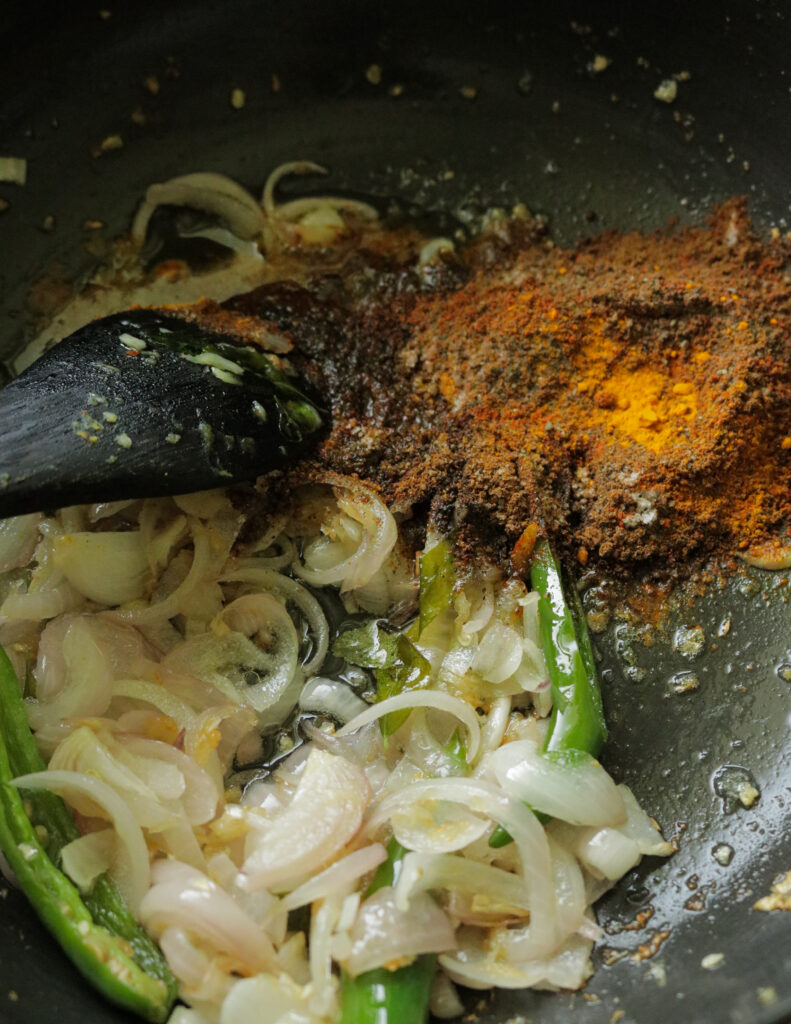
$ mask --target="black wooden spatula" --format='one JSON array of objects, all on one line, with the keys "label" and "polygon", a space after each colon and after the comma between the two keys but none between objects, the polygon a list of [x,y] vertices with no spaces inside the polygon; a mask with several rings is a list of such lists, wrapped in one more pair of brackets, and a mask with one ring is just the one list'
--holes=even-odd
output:
[{"label": "black wooden spatula", "polygon": [[250,479],[267,470],[294,460],[327,424],[327,417],[305,385],[280,359],[243,340],[209,330],[181,318],[151,310],[135,310],[93,322],[52,348],[0,392],[0,517],[82,503],[190,492]]}]

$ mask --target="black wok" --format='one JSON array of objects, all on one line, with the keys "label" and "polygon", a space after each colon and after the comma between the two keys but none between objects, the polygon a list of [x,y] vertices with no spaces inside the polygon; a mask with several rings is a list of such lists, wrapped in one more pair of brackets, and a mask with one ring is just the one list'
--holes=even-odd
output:
[{"label": "black wok", "polygon": [[[269,170],[286,159],[315,159],[332,168],[332,188],[399,202],[413,214],[451,214],[463,198],[468,209],[521,200],[550,218],[555,239],[565,241],[609,227],[650,229],[673,218],[699,222],[717,200],[745,192],[758,231],[784,227],[789,211],[790,75],[786,73],[791,30],[781,3],[622,4],[461,2],[441,9],[425,2],[259,2],[248,0],[109,3],[109,17],[99,16],[100,3],[6,2],[0,23],[0,154],[29,158],[28,185],[0,187],[11,208],[0,216],[0,337],[6,359],[22,344],[24,305],[32,282],[57,261],[75,278],[91,265],[82,222],[99,218],[110,236],[127,228],[136,202],[149,183],[191,170],[218,170],[258,188]],[[692,665],[673,650],[672,637],[644,648],[622,624],[599,637],[611,738],[603,758],[681,846],[671,861],[642,863],[600,905],[600,918],[609,934],[595,956],[597,971],[584,993],[502,993],[479,1010],[481,1024],[518,1019],[537,1024],[656,1024],[671,1019],[709,1024],[767,1024],[788,1019],[791,1009],[791,913],[760,914],[751,908],[778,873],[790,869],[791,687],[777,667],[791,662],[789,587],[756,570],[679,609],[671,625],[703,625],[707,649]],[[123,1020],[78,978],[13,890],[0,901],[0,1019],[9,1022]],[[718,769],[729,763],[750,771],[762,793],[755,807],[726,813],[717,790]],[[681,669],[695,669],[701,686],[685,695],[667,697],[667,679]],[[672,105],[653,98],[660,81],[687,71]],[[124,148],[92,158],[91,149],[114,133],[123,136]],[[244,88],[248,102],[237,112],[228,103],[232,87]],[[155,98],[140,84],[149,73],[159,76],[161,93]],[[642,931],[622,928],[649,907],[653,912]],[[735,851],[727,867],[711,855],[721,842]],[[364,72],[374,63],[383,69],[380,85],[369,83]],[[143,128],[129,120],[137,106],[147,115]],[[604,71],[593,70],[597,53],[613,61]],[[642,959],[637,948],[654,942],[654,957]],[[709,954],[723,954],[713,969],[700,964]],[[733,623],[727,637],[716,634],[727,617]],[[55,217],[53,231],[40,230],[47,216]]]}]

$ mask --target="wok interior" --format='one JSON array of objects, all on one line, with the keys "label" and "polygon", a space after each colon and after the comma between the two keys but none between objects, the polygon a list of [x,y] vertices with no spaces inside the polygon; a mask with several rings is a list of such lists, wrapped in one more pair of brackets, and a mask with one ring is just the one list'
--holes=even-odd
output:
[{"label": "wok interior", "polygon": [[[96,237],[86,246],[85,219],[102,219],[107,237],[124,230],[146,185],[187,170],[216,169],[255,186],[281,160],[309,157],[331,167],[333,186],[360,196],[398,197],[406,213],[455,224],[466,210],[519,201],[550,218],[553,237],[565,242],[609,227],[650,229],[673,218],[700,220],[715,201],[746,192],[757,230],[785,224],[788,91],[780,72],[787,33],[779,7],[731,10],[707,3],[688,15],[672,5],[660,12],[611,4],[457,5],[446,13],[418,4],[294,3],[287,10],[236,0],[220,6],[141,3],[99,18],[95,5],[7,5],[0,110],[3,154],[29,157],[26,188],[0,187],[11,206],[0,219],[6,259],[0,271],[2,337],[7,358],[23,341],[21,313],[33,282],[57,260],[72,279],[95,260]],[[483,1024],[523,1014],[536,1024],[579,1018],[598,1024],[624,1009],[625,1019],[650,1024],[674,1013],[692,1021],[781,1021],[791,1005],[787,952],[791,917],[750,910],[777,873],[791,867],[786,856],[789,689],[775,668],[789,658],[787,594],[774,577],[754,571],[675,613],[666,637],[645,648],[621,624],[601,638],[602,673],[611,737],[603,760],[680,843],[679,853],[666,864],[644,862],[599,907],[607,937],[589,986],[578,994],[502,993],[478,1011]],[[86,989],[13,891],[4,899],[0,952],[4,1019],[122,1019]],[[709,648],[694,664],[702,685],[688,695],[667,697],[667,678],[689,665],[672,645],[673,627],[702,624]],[[750,769],[762,796],[754,808],[725,815],[712,777],[726,763]],[[660,81],[686,71],[673,105],[652,96]],[[92,158],[90,151],[111,134],[121,134],[124,148]],[[723,867],[711,854],[719,842],[734,848],[731,864]],[[643,930],[621,929],[649,907],[654,911]],[[228,100],[234,86],[245,89],[246,106],[235,111]],[[647,672],[639,683],[628,679],[623,670],[634,661]],[[723,953],[720,970],[705,970],[700,962],[711,953]],[[155,73],[163,86],[155,98],[140,83]],[[382,69],[380,86],[365,77],[373,63]],[[129,120],[138,106],[148,118],[144,127]],[[729,635],[717,637],[718,625],[730,616]],[[37,230],[51,214],[55,231]],[[598,54],[612,62],[596,72]]]}]

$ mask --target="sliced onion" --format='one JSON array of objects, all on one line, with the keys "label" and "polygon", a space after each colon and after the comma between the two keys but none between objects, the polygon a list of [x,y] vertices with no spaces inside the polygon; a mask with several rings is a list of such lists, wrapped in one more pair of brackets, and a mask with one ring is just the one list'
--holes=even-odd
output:
[{"label": "sliced onion", "polygon": [[562,940],[578,931],[583,924],[587,904],[584,878],[576,858],[550,836],[549,838],[556,903],[556,910],[558,925],[558,939]]},{"label": "sliced onion", "polygon": [[[167,1024],[211,1024],[210,1019],[196,1010],[179,1003],[173,1010],[168,1018]],[[189,988],[188,984],[174,967],[171,961],[170,933],[168,931],[168,947],[165,949],[165,934],[160,943],[174,974]],[[208,958],[203,954],[199,954],[196,949],[194,952],[201,957],[206,969],[199,976],[202,981],[210,969]],[[204,995],[202,990],[198,997],[208,1002],[216,1001]],[[201,988],[205,989],[205,981]],[[173,929],[173,933],[180,931]]]},{"label": "sliced onion", "polygon": [[200,172],[175,177],[166,182],[149,186],[144,199],[134,219],[131,234],[133,240],[138,246],[143,244],[151,217],[160,205],[186,206],[216,215],[236,236],[245,239],[254,239],[261,234],[265,222],[263,213],[259,205],[251,195],[235,181],[223,175],[215,173]]},{"label": "sliced onion", "polygon": [[579,936],[572,936],[566,940],[555,956],[546,962],[542,988],[572,990],[580,989],[593,972],[590,957],[592,941]]},{"label": "sliced onion", "polygon": [[[197,948],[187,932],[181,928],[171,927],[165,929],[159,937],[159,945],[167,960],[169,967],[186,991],[187,998],[211,998],[207,990],[212,981],[217,982],[216,976],[219,972],[205,952]],[[228,987],[227,981],[225,985],[217,985],[216,993],[222,1000]],[[168,1024],[175,1024],[174,1017],[179,1009],[184,1011],[185,1007],[177,1007],[168,1019]],[[192,1020],[188,1017],[183,1024],[192,1024]],[[203,1022],[202,1016],[199,1020]]]},{"label": "sliced onion", "polygon": [[479,605],[466,621],[462,624],[459,630],[460,641],[465,647],[474,642],[475,635],[488,624],[494,611],[494,597],[493,584],[489,579],[483,582],[483,592]]},{"label": "sliced onion", "polygon": [[44,629],[36,674],[41,683],[40,692],[47,698],[25,705],[32,729],[54,724],[62,719],[77,716],[95,716],[103,714],[109,705],[112,694],[112,673],[110,661],[97,639],[98,630],[95,621],[85,616],[66,616],[51,623]]},{"label": "sliced onion", "polygon": [[671,843],[665,841],[659,828],[641,807],[630,789],[621,783],[618,787],[626,806],[627,820],[620,828],[621,832],[636,842],[642,854],[648,856],[669,856],[675,851]]},{"label": "sliced onion", "polygon": [[352,555],[345,557],[330,567],[312,569],[306,564],[294,562],[294,571],[307,582],[317,586],[340,582],[341,593],[365,585],[384,564],[397,539],[397,526],[389,509],[373,491],[353,479],[330,473],[324,480],[333,485],[339,510],[362,528],[363,534],[358,546]]},{"label": "sliced onion", "polygon": [[623,799],[613,780],[596,760],[584,752],[559,752],[543,755],[530,739],[508,742],[490,755],[489,763],[501,785],[508,792],[537,810],[569,823],[605,826],[617,826],[626,819],[626,811]]},{"label": "sliced onion", "polygon": [[360,828],[363,813],[370,798],[370,787],[362,770],[351,762],[317,749],[312,749],[300,777],[296,792],[290,804],[271,824],[259,838],[246,858],[242,868],[239,886],[249,891],[264,887],[281,886],[321,869],[350,841]]},{"label": "sliced onion", "polygon": [[274,199],[275,188],[283,177],[294,174],[327,174],[327,169],[310,161],[295,161],[280,165],[269,176],[265,184],[262,199],[262,206],[275,233],[294,245],[299,243],[325,245],[333,243],[345,230],[345,223],[340,217],[341,212],[352,213],[366,221],[377,221],[378,212],[371,205],[358,201],[329,196],[315,196],[302,198],[277,206]]},{"label": "sliced onion", "polygon": [[329,715],[343,723],[350,721],[367,709],[368,704],[346,684],[342,682],[315,676],[306,682],[302,689],[299,700],[300,707],[306,711]]},{"label": "sliced onion", "polygon": [[270,709],[282,699],[294,678],[297,666],[299,641],[293,621],[284,607],[272,595],[261,593],[241,597],[225,607],[212,625],[212,629],[216,634],[222,626],[255,642],[252,646],[257,660],[253,662],[245,661],[245,666],[255,670],[260,680],[254,684],[239,687],[244,700],[260,712]]},{"label": "sliced onion", "polygon": [[323,1019],[337,1020],[338,1015],[338,982],[333,973],[333,950],[334,934],[340,918],[344,897],[343,893],[336,893],[317,903],[313,908],[309,936],[309,961],[313,994],[310,1001],[311,1009]]},{"label": "sliced onion", "polygon": [[116,606],[136,599],[142,596],[149,581],[149,568],[144,545],[139,531],[123,532],[86,532],[66,534],[53,539],[53,563],[66,577],[72,586],[91,600],[107,606]]},{"label": "sliced onion", "polygon": [[387,886],[380,889],[362,903],[351,932],[352,948],[344,966],[352,977],[375,968],[399,963],[402,959],[428,953],[446,952],[455,948],[456,943],[453,929],[447,917],[433,900],[425,894],[417,894],[410,901],[408,909],[398,908],[392,887]]},{"label": "sliced onion", "polygon": [[429,691],[409,691],[381,701],[353,719],[340,729],[337,734],[340,737],[350,734],[363,726],[388,714],[392,711],[409,710],[419,707],[431,708],[451,714],[464,724],[468,733],[466,757],[468,762],[473,762],[479,750],[480,738],[480,729],[477,716],[473,708],[463,700],[441,691],[427,690]]},{"label": "sliced onion", "polygon": [[578,989],[590,975],[589,954],[592,943],[573,935],[551,956],[522,963],[511,962],[503,953],[498,940],[507,932],[504,928],[491,931],[485,944],[481,940],[480,934],[465,928],[456,954],[441,955],[438,960],[451,979],[470,988],[483,989],[494,987],[513,989],[530,988],[528,987]]},{"label": "sliced onion", "polygon": [[738,551],[737,556],[750,566],[768,570],[783,570],[791,568],[791,544],[788,539],[774,538],[767,542],[753,545],[744,551]]},{"label": "sliced onion", "polygon": [[118,744],[136,758],[152,762],[150,770],[155,776],[160,770],[159,766],[163,763],[174,766],[183,778],[183,790],[179,798],[182,807],[190,824],[195,825],[205,824],[215,817],[218,803],[222,795],[209,775],[190,757],[182,751],[171,745],[158,740],[129,735],[119,737]]},{"label": "sliced onion", "polygon": [[224,773],[229,769],[240,742],[257,724],[256,714],[249,708],[229,705],[211,707],[197,715],[185,731],[183,746],[186,753],[213,777],[222,790]]},{"label": "sliced onion", "polygon": [[40,621],[54,618],[66,612],[72,611],[84,604],[84,597],[58,572],[59,583],[45,589],[31,589],[26,593],[12,591],[5,599],[0,607],[0,618],[7,620],[15,620]]},{"label": "sliced onion", "polygon": [[282,899],[280,906],[285,911],[289,911],[326,897],[334,892],[345,890],[349,885],[376,868],[387,858],[387,852],[382,844],[374,843],[345,856],[320,873],[292,891]]},{"label": "sliced onion", "polygon": [[[112,789],[125,804],[140,826],[154,830],[162,830],[174,823],[178,816],[178,810],[160,799],[157,793],[131,768],[116,757],[108,746],[87,726],[81,726],[73,731],[56,749],[50,761],[50,769],[93,776]],[[160,792],[172,785],[180,786],[183,792],[183,779],[173,766],[163,766],[159,779]],[[91,816],[92,808],[90,800],[81,804],[78,800],[74,805],[79,812]],[[111,737],[107,736],[107,743],[112,743]]]},{"label": "sliced onion", "polygon": [[306,617],[313,634],[314,650],[311,657],[303,665],[304,672],[309,675],[321,666],[327,653],[329,644],[329,628],[326,617],[320,604],[307,589],[298,582],[273,570],[261,568],[257,559],[240,559],[231,563],[221,576],[221,582],[238,582],[254,585],[265,590],[270,590],[296,604]]},{"label": "sliced onion", "polygon": [[135,504],[135,499],[95,503],[88,509],[88,522],[95,523],[99,521],[116,515],[127,508]]},{"label": "sliced onion", "polygon": [[83,835],[64,846],[61,851],[61,862],[63,870],[82,892],[89,891],[93,883],[98,876],[110,870],[116,853],[116,837],[113,829],[104,829]]},{"label": "sliced onion", "polygon": [[236,981],[223,1002],[219,1018],[219,1024],[313,1024],[317,1020],[310,1013],[301,989],[286,976],[281,974],[279,978],[261,975]]},{"label": "sliced onion", "polygon": [[468,846],[486,833],[490,824],[460,805],[437,800],[412,806],[406,811],[393,813],[390,820],[395,838],[405,848],[423,853],[452,853]]},{"label": "sliced onion", "polygon": [[485,680],[497,684],[502,683],[515,672],[521,663],[523,651],[521,639],[515,629],[496,620],[488,628],[479,642],[472,664],[472,669]]},{"label": "sliced onion", "polygon": [[366,833],[372,834],[395,813],[407,810],[412,804],[435,800],[445,800],[463,804],[473,812],[485,815],[504,827],[514,839],[518,849],[531,912],[531,919],[524,946],[525,957],[544,955],[554,947],[556,927],[550,853],[546,834],[533,813],[521,802],[508,796],[497,786],[481,779],[461,778],[415,781],[408,787],[387,795],[380,801],[366,823]]},{"label": "sliced onion", "polygon": [[494,957],[486,951],[474,945],[460,947],[456,954],[443,954],[438,957],[438,962],[451,980],[468,988],[479,990],[485,990],[493,987],[509,989],[521,989],[535,986],[543,978],[545,971],[544,966],[540,962],[523,965],[515,965]]},{"label": "sliced onion", "polygon": [[22,790],[45,790],[57,793],[74,806],[84,808],[83,812],[96,816],[98,808],[103,816],[112,822],[118,839],[118,855],[112,874],[133,914],[137,917],[143,896],[148,891],[150,880],[149,857],[142,831],[124,800],[113,788],[99,778],[79,772],[50,770],[18,777],[10,783]]},{"label": "sliced onion", "polygon": [[195,719],[195,712],[183,701],[170,692],[164,685],[135,679],[119,679],[112,684],[112,696],[132,699],[152,705],[159,711],[168,716],[181,728],[185,728]]},{"label": "sliced onion", "polygon": [[200,938],[214,950],[232,956],[240,965],[253,973],[277,970],[275,953],[268,935],[249,918],[230,896],[206,875],[186,865],[171,861],[167,871],[162,871],[158,862],[154,865],[152,873],[154,884],[140,904],[140,918],[145,927],[156,936],[171,927],[182,928]]},{"label": "sliced onion", "polygon": [[493,703],[481,729],[481,754],[498,749],[502,743],[507,728],[512,707],[512,700],[510,696],[497,698]]},{"label": "sliced onion", "polygon": [[462,1016],[465,1008],[459,996],[453,983],[443,971],[439,970],[435,973],[430,996],[430,1012],[432,1016],[441,1019],[451,1019]]},{"label": "sliced onion", "polygon": [[171,618],[180,612],[182,602],[206,577],[212,564],[211,534],[207,527],[198,522],[193,522],[192,531],[194,546],[192,561],[186,576],[173,592],[162,599],[145,607],[127,610],[117,613],[123,621],[136,625],[144,625]]},{"label": "sliced onion", "polygon": [[241,552],[246,555],[252,554],[258,556],[269,549],[276,542],[290,541],[283,533],[283,529],[289,518],[286,513],[278,513],[268,520],[268,524],[264,532],[253,541],[240,545]]},{"label": "sliced onion", "polygon": [[189,523],[186,515],[172,515],[172,506],[165,506],[171,517],[163,524],[159,523],[163,511],[158,502],[145,502],[140,515],[140,531],[144,544],[150,570],[157,575],[167,565],[173,553],[186,539],[189,533]]},{"label": "sliced onion", "polygon": [[39,526],[43,517],[39,512],[0,520],[0,572],[5,572],[12,569],[27,565],[32,557],[39,539]]},{"label": "sliced onion", "polygon": [[[407,763],[414,766],[423,777],[446,777],[466,774],[464,766],[459,764],[458,758],[449,753],[447,743],[450,738],[450,730],[445,730],[445,744],[441,743],[435,734],[429,722],[429,714],[424,708],[414,711],[411,719],[408,739],[404,751],[404,758],[400,764]],[[441,713],[442,725],[448,725],[445,715]]]},{"label": "sliced onion", "polygon": [[174,496],[172,500],[176,506],[189,516],[207,521],[228,517],[235,518],[233,507],[227,492],[221,488],[213,489]]},{"label": "sliced onion", "polygon": [[442,890],[475,898],[479,910],[485,914],[500,917],[525,917],[530,908],[527,889],[523,878],[513,873],[471,859],[450,854],[429,854],[409,852],[404,859],[395,889],[396,903],[399,908],[406,908],[415,892]]},{"label": "sliced onion", "polygon": [[583,865],[595,878],[616,881],[639,863],[642,857],[638,844],[618,829],[606,827],[602,828],[589,827],[581,828],[566,825],[558,821],[551,823],[552,836],[557,839],[581,861]]}]

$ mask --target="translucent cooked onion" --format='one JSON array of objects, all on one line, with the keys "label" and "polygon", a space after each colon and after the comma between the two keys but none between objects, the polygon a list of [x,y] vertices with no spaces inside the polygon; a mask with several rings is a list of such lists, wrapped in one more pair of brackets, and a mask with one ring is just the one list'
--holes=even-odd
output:
[{"label": "translucent cooked onion", "polygon": [[[134,770],[114,755],[112,738],[106,733],[103,742],[89,726],[81,726],[73,731],[56,749],[49,763],[49,769],[92,776],[109,787],[122,799],[139,826],[160,831],[175,823],[179,812],[177,807],[168,804],[168,800],[177,800],[183,789],[183,778],[175,767],[163,765],[156,779],[156,791]],[[91,802],[77,802],[74,807],[83,814],[92,815]]]},{"label": "translucent cooked onion", "polygon": [[362,903],[350,935],[352,943],[351,952],[344,965],[348,973],[354,977],[369,970],[390,964],[397,964],[405,958],[428,953],[445,952],[455,948],[454,931],[447,917],[435,902],[426,894],[416,894],[410,901],[407,909],[398,908],[392,887],[384,886]]},{"label": "translucent cooked onion", "polygon": [[117,606],[141,597],[149,581],[149,565],[140,531],[123,532],[85,532],[66,534],[53,539],[53,565],[63,573],[74,588],[91,600],[107,606]]},{"label": "translucent cooked onion", "polygon": [[[418,709],[411,715],[409,734],[404,750],[405,761],[412,765],[425,777],[442,777],[462,775],[466,774],[464,766],[459,763],[458,757],[449,752],[448,743],[451,733],[447,727],[442,734],[444,742],[440,741],[432,728],[429,718],[431,712],[424,709]],[[438,717],[441,725],[448,726],[448,720],[442,712]]]},{"label": "translucent cooked onion", "polygon": [[488,624],[494,611],[494,599],[493,584],[489,579],[482,583],[482,595],[476,608],[470,610],[470,615],[459,628],[460,641],[464,646],[468,646],[474,642],[475,635]]},{"label": "translucent cooked onion", "polygon": [[214,778],[219,788],[223,788],[223,778],[229,769],[241,741],[257,726],[258,720],[255,712],[250,708],[231,705],[211,706],[198,714],[185,731],[183,742],[184,750],[205,770]]},{"label": "translucent cooked onion", "polygon": [[430,1011],[433,1017],[441,1019],[451,1019],[462,1016],[465,1009],[453,983],[443,971],[439,970],[435,973],[430,996]]},{"label": "translucent cooked onion", "polygon": [[573,824],[618,826],[626,819],[626,811],[622,796],[611,778],[600,764],[589,755],[578,751],[541,754],[533,741],[526,739],[505,744],[489,756],[489,765],[505,790],[537,810]]},{"label": "translucent cooked onion", "polygon": [[197,936],[216,951],[233,957],[241,967],[253,973],[277,970],[276,956],[271,941],[265,932],[251,920],[232,898],[206,875],[186,865],[171,861],[163,872],[158,861],[152,869],[153,885],[140,904],[140,919],[146,928],[156,936],[168,928],[177,927]]},{"label": "translucent cooked onion", "polygon": [[592,942],[580,936],[570,936],[555,955],[547,960],[541,987],[552,989],[576,990],[582,987],[592,973],[590,958]]},{"label": "translucent cooked onion", "polygon": [[189,638],[169,652],[163,660],[168,668],[180,674],[193,677],[213,687],[219,700],[251,707],[273,724],[280,724],[297,702],[303,678],[297,669],[299,639],[292,620],[284,607],[270,594],[258,593],[242,597],[226,606],[210,625],[210,631]]},{"label": "translucent cooked onion", "polygon": [[578,989],[590,975],[589,954],[592,943],[576,936],[569,938],[554,955],[519,963],[509,960],[498,945],[498,939],[504,933],[502,929],[490,932],[485,946],[473,929],[462,929],[457,953],[440,955],[439,962],[452,980],[474,989],[485,989],[493,986],[512,989],[519,989],[528,987]]},{"label": "translucent cooked onion", "polygon": [[311,1009],[321,1017],[335,1020],[339,1014],[338,997],[338,980],[333,971],[333,944],[343,905],[344,894],[338,893],[330,896],[314,905],[309,932],[309,961],[313,993],[310,1000]]},{"label": "translucent cooked onion", "polygon": [[581,828],[566,825],[558,821],[551,824],[552,835],[568,849],[595,878],[616,881],[639,863],[641,856],[638,844],[618,829],[606,827],[602,828],[589,827]]},{"label": "translucent cooked onion", "polygon": [[119,748],[135,759],[127,763],[150,776],[155,786],[157,777],[163,773],[163,765],[173,766],[181,776],[181,782],[177,782],[178,795],[172,797],[178,799],[190,824],[194,826],[207,823],[214,818],[222,793],[208,774],[190,757],[181,750],[161,741],[133,735],[125,736],[118,737]]},{"label": "translucent cooked onion", "polygon": [[430,854],[411,852],[406,855],[395,888],[396,905],[400,908],[406,908],[415,893],[432,890],[442,890],[475,898],[479,910],[504,917],[524,917],[530,908],[527,890],[523,878],[511,872],[464,857],[447,854]]},{"label": "translucent cooked onion", "polygon": [[281,205],[275,203],[274,192],[280,180],[289,175],[298,174],[327,174],[327,169],[311,161],[295,161],[280,165],[268,177],[263,191],[262,204],[270,225],[278,237],[289,244],[330,245],[346,232],[346,223],[340,214],[349,212],[364,221],[376,221],[378,217],[377,211],[368,204],[359,201],[330,196],[316,196],[300,198]]},{"label": "translucent cooked onion", "polygon": [[39,512],[27,515],[18,516],[0,520],[0,573],[26,565],[32,557],[39,539],[39,526],[43,517]]},{"label": "translucent cooked onion", "polygon": [[387,853],[384,846],[378,843],[374,843],[347,855],[285,896],[281,902],[281,908],[286,912],[324,898],[333,892],[344,890],[353,882],[372,871],[387,858]]},{"label": "translucent cooked onion", "polygon": [[500,697],[493,702],[485,721],[481,729],[481,752],[485,753],[497,749],[502,742],[508,725],[509,718],[512,708],[512,697]]},{"label": "translucent cooked onion", "polygon": [[[212,625],[212,629],[223,640],[228,638],[221,633],[222,626],[248,640],[254,660],[246,660],[241,664],[245,672],[244,683],[236,682],[244,700],[260,712],[267,711],[280,702],[294,679],[297,667],[299,641],[293,621],[284,607],[272,595],[261,593],[241,597],[225,607]],[[257,681],[249,683],[246,674],[252,670]],[[288,713],[290,708],[284,708],[284,714]],[[212,678],[215,685],[219,682]]]},{"label": "translucent cooked onion", "polygon": [[314,596],[299,582],[270,569],[260,568],[257,559],[236,559],[220,576],[221,582],[237,582],[251,585],[266,591],[270,591],[294,603],[305,616],[312,631],[314,648],[311,656],[302,666],[305,674],[310,675],[320,667],[326,656],[329,644],[329,628],[326,617],[320,604]]},{"label": "translucent cooked onion", "polygon": [[496,620],[486,630],[477,648],[472,664],[472,670],[488,681],[497,684],[502,683],[516,671],[522,660],[522,642],[516,630]]},{"label": "translucent cooked onion", "polygon": [[284,974],[277,978],[261,975],[236,981],[223,1002],[218,1024],[318,1024],[318,1019],[311,1014],[302,990]]},{"label": "translucent cooked onion", "polygon": [[70,842],[60,852],[60,864],[77,887],[84,892],[88,891],[100,874],[110,870],[116,853],[116,835],[112,828],[102,828]]},{"label": "translucent cooked onion", "polygon": [[785,570],[791,568],[791,545],[787,539],[774,538],[768,542],[752,545],[744,551],[737,551],[737,556],[750,566],[767,570]]},{"label": "translucent cooked onion", "polygon": [[626,785],[620,784],[618,788],[626,806],[627,821],[618,828],[624,835],[636,842],[642,855],[659,856],[669,856],[673,851],[674,847],[664,839],[658,827],[641,807],[631,791]]},{"label": "translucent cooked onion", "polygon": [[[338,509],[362,529],[361,540],[351,555],[345,555],[341,547],[338,560],[331,565],[313,568],[308,564],[311,548],[307,546],[305,563],[295,562],[293,567],[295,572],[308,583],[317,586],[338,583],[342,592],[364,586],[384,564],[397,539],[397,529],[395,521],[388,508],[374,492],[354,479],[331,474],[324,479],[334,487]],[[325,536],[321,544],[330,543]]]},{"label": "translucent cooked onion", "polygon": [[299,699],[299,706],[306,711],[329,715],[343,723],[350,721],[367,709],[368,705],[345,683],[316,676],[304,683]]},{"label": "translucent cooked onion", "polygon": [[545,972],[544,965],[539,962],[519,965],[495,958],[476,944],[465,946],[461,945],[456,954],[443,954],[438,957],[438,961],[451,980],[468,988],[482,990],[494,987],[509,989],[520,989],[533,987],[541,981]]},{"label": "translucent cooked onion", "polygon": [[264,226],[264,215],[259,205],[251,195],[235,181],[217,173],[200,172],[175,177],[163,183],[150,185],[146,192],[145,198],[134,219],[131,234],[133,240],[138,246],[144,243],[150,219],[158,207],[163,205],[186,206],[216,215],[236,236],[245,239],[254,239],[260,235]]},{"label": "translucent cooked onion", "polygon": [[149,888],[150,878],[148,850],[141,830],[125,801],[112,787],[98,778],[80,772],[50,769],[45,771],[18,777],[11,783],[21,790],[45,790],[57,793],[83,813],[93,816],[101,815],[112,823],[118,840],[116,861],[112,870],[112,874],[133,914],[138,914],[142,898]]},{"label": "translucent cooked onion", "polygon": [[61,851],[61,863],[63,870],[82,891],[88,891],[97,877],[110,869],[115,857],[116,836],[112,829],[105,829],[83,835],[64,846]]},{"label": "translucent cooked onion", "polygon": [[41,700],[27,703],[26,708],[31,727],[36,729],[55,724],[64,718],[101,715],[108,709],[112,695],[112,666],[99,638],[101,631],[94,620],[86,616],[66,616],[49,624],[43,632],[36,673]]},{"label": "translucent cooked onion", "polygon": [[477,716],[473,708],[463,700],[441,691],[427,690],[417,690],[403,693],[379,702],[349,722],[336,734],[340,737],[345,736],[393,711],[410,710],[420,707],[430,708],[451,714],[464,724],[468,733],[466,757],[468,762],[473,762],[478,752],[480,741],[480,729]]},{"label": "translucent cooked onion", "polygon": [[46,589],[30,590],[26,592],[11,591],[0,607],[0,618],[13,621],[40,621],[54,618],[64,613],[78,608],[84,604],[84,598],[59,574],[60,582]]},{"label": "translucent cooked onion", "polygon": [[463,804],[471,811],[488,817],[504,827],[512,836],[518,849],[531,912],[530,927],[524,931],[523,958],[546,955],[555,945],[556,926],[550,853],[546,835],[535,816],[523,803],[508,796],[497,786],[481,779],[459,778],[415,781],[405,788],[386,795],[377,803],[366,824],[366,832],[371,835],[395,813],[408,810],[410,806],[425,801],[444,800]]},{"label": "translucent cooked onion", "polygon": [[240,878],[240,887],[249,891],[264,887],[281,886],[319,870],[339,852],[359,830],[363,814],[370,798],[370,787],[362,770],[345,759],[313,748],[300,776],[296,792],[291,802],[258,837],[248,837],[248,848]]},{"label": "translucent cooked onion", "polygon": [[402,812],[394,812],[390,819],[394,837],[405,848],[423,853],[451,853],[465,848],[483,836],[489,829],[489,823],[460,805],[441,801],[417,804]]},{"label": "translucent cooked onion", "polygon": [[[220,1004],[233,983],[232,977],[220,968],[220,957],[211,957],[193,941],[183,928],[166,928],[159,938],[159,944],[171,970],[180,983],[181,997],[205,1006],[210,1015],[215,1019],[209,1008],[213,1004]],[[203,1015],[178,1005],[168,1019],[168,1024],[212,1024]],[[179,1020],[182,1011],[187,1015]]]},{"label": "translucent cooked onion", "polygon": [[112,696],[132,699],[149,704],[169,717],[181,728],[186,728],[194,719],[195,713],[188,705],[173,694],[163,685],[135,679],[120,679],[112,683]]},{"label": "translucent cooked onion", "polygon": [[561,940],[578,931],[583,923],[587,903],[584,878],[576,858],[550,836],[549,838],[558,927],[558,939]]},{"label": "translucent cooked onion", "polygon": [[142,608],[129,609],[118,613],[124,622],[136,625],[145,625],[172,618],[180,612],[182,602],[204,579],[209,573],[213,559],[210,530],[200,522],[193,522],[191,526],[194,548],[189,570],[179,585],[165,597]]}]

